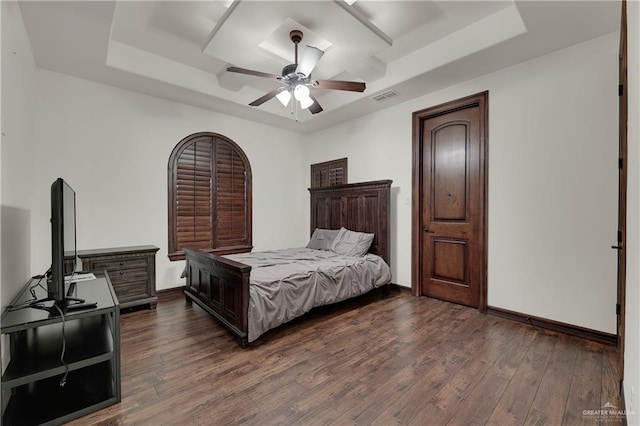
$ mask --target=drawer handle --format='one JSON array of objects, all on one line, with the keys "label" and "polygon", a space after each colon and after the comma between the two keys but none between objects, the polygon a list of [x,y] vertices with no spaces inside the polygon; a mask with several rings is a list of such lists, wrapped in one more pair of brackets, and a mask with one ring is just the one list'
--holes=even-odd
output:
[{"label": "drawer handle", "polygon": [[120,271],[120,275],[124,275],[125,272],[124,271]]},{"label": "drawer handle", "polygon": [[120,266],[123,266],[124,264],[124,262],[120,262]]}]

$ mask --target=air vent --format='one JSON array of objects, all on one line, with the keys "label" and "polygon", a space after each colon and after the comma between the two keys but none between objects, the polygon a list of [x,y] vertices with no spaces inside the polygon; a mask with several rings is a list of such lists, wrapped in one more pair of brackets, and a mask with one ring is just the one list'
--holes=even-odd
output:
[{"label": "air vent", "polygon": [[389,90],[389,91],[384,92],[373,97],[371,98],[375,101],[381,102],[389,99],[392,98],[399,96],[399,93],[393,90]]}]

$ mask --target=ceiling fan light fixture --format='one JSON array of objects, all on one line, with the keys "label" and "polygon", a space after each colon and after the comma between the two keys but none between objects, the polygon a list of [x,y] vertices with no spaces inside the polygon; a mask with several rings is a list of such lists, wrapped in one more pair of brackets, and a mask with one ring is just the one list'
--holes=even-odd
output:
[{"label": "ceiling fan light fixture", "polygon": [[294,94],[295,98],[299,101],[301,101],[304,99],[309,98],[310,91],[308,87],[307,86],[303,84],[298,84],[294,89]]},{"label": "ceiling fan light fixture", "polygon": [[311,97],[307,95],[308,96],[301,98],[303,99],[299,99],[301,109],[306,109],[315,103],[314,102],[312,98],[311,100]]},{"label": "ceiling fan light fixture", "polygon": [[294,95],[295,99],[299,101],[301,109],[306,109],[310,107],[310,106],[314,104],[314,100],[311,98],[309,89],[306,85],[302,84],[297,84],[293,90]]},{"label": "ceiling fan light fixture", "polygon": [[282,90],[281,92],[276,95],[276,97],[282,104],[285,108],[287,106],[292,96],[289,90]]}]

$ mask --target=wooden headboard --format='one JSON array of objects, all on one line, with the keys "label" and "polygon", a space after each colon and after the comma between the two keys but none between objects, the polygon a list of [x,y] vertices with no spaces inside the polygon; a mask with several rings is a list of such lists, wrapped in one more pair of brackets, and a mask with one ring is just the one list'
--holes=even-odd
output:
[{"label": "wooden headboard", "polygon": [[339,229],[343,227],[353,231],[371,233],[376,234],[369,252],[382,257],[389,266],[390,264],[390,190],[392,179],[315,188],[309,188],[311,196],[310,227],[311,234],[316,228],[331,229]]}]

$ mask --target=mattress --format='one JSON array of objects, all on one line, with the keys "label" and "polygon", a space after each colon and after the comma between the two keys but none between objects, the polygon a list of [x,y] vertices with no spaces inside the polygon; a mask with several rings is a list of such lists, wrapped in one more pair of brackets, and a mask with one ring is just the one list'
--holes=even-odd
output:
[{"label": "mattress", "polygon": [[250,278],[250,294],[248,318],[248,341],[252,342],[265,332],[302,315],[315,307],[334,303],[354,297],[391,282],[391,270],[381,257],[371,254],[360,257],[343,256],[330,251],[301,248],[288,249],[229,255],[225,257],[252,267]]}]

